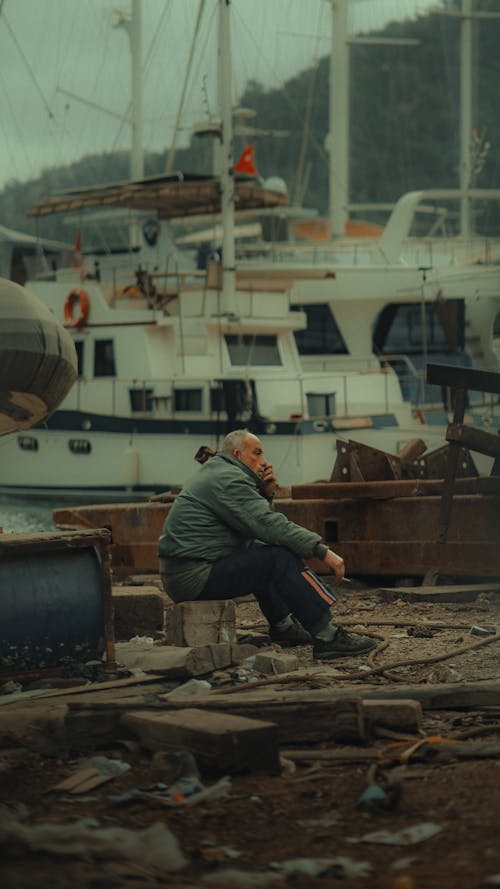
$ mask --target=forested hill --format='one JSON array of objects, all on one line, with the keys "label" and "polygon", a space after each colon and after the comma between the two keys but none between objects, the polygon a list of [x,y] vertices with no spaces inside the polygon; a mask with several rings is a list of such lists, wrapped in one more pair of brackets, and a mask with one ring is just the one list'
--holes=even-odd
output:
[{"label": "forested hill", "polygon": [[[419,46],[356,44],[351,45],[350,114],[350,202],[392,202],[405,191],[422,188],[459,187],[459,21],[456,16],[434,13],[403,24],[393,23],[377,35],[416,38]],[[329,60],[325,57],[314,67],[289,80],[282,90],[267,90],[256,81],[249,83],[238,104],[256,111],[252,124],[259,128],[288,131],[287,138],[260,137],[255,140],[257,166],[261,177],[280,176],[286,181],[291,199],[302,199],[302,203],[326,213],[328,197],[328,159],[324,143],[328,130]],[[498,103],[500,83],[500,19],[478,19],[475,39],[473,96],[479,153],[486,142],[491,145],[478,164],[473,185],[485,188],[500,187],[500,117]],[[27,183],[11,182],[0,194],[0,222],[10,227],[35,232],[35,222],[26,218],[27,209],[48,194],[66,188],[128,178],[128,154],[122,151],[90,156],[70,166],[45,170],[41,177]],[[174,168],[194,172],[210,172],[211,148],[207,140],[193,138],[190,148],[177,151]],[[498,233],[500,223],[494,205],[485,204],[478,215],[476,229],[488,234]],[[68,238],[68,228],[56,217],[38,222],[38,231],[48,237]],[[163,154],[146,154],[145,163],[146,176],[164,171],[168,147]],[[481,9],[499,9],[495,0],[482,0]],[[244,144],[236,138],[235,154]]]}]

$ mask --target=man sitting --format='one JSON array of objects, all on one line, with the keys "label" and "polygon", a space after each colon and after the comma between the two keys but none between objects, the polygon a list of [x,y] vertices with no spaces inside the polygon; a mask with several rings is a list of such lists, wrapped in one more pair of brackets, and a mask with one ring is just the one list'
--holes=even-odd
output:
[{"label": "man sitting", "polygon": [[339,583],[344,578],[344,560],[320,541],[320,535],[290,521],[271,507],[276,485],[273,468],[265,458],[261,441],[247,430],[239,429],[228,434],[223,441],[220,452],[205,463],[178,495],[166,519],[159,542],[160,570],[164,587],[173,601],[228,599],[254,594],[270,626],[270,638],[282,645],[312,644],[314,658],[328,659],[365,654],[376,646],[372,639],[349,634],[341,627],[330,624],[330,608],[336,600],[329,589],[304,563],[304,559],[319,558]]}]

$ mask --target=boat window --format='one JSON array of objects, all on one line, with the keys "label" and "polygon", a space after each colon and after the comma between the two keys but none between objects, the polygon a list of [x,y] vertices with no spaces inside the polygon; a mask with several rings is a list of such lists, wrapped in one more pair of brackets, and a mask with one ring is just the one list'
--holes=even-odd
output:
[{"label": "boat window", "polygon": [[81,340],[76,340],[74,344],[76,349],[77,359],[78,377],[83,377],[84,347],[84,342]]},{"label": "boat window", "polygon": [[114,344],[113,340],[96,340],[94,346],[94,377],[111,376],[116,376],[114,349]]},{"label": "boat window", "polygon": [[238,334],[225,334],[225,340],[229,353],[230,363],[234,366],[280,366],[282,363],[276,335]]},{"label": "boat window", "polygon": [[129,393],[131,409],[134,412],[153,412],[153,389],[143,387],[135,389],[129,389]]},{"label": "boat window", "polygon": [[175,389],[174,396],[174,405],[175,411],[182,412],[201,412],[202,408],[202,388],[191,388],[189,389]]},{"label": "boat window", "polygon": [[316,393],[306,392],[309,417],[321,417],[334,416],[336,412],[336,392],[324,393]]},{"label": "boat window", "polygon": [[306,313],[307,323],[306,329],[294,332],[299,353],[305,355],[330,354],[348,354],[347,347],[330,308],[327,304],[314,304],[310,305],[291,305],[292,310]]},{"label": "boat window", "polygon": [[462,352],[465,344],[464,302],[458,299],[425,304],[425,324],[424,320],[424,307],[422,303],[390,304],[384,307],[378,318],[373,335],[374,350],[380,354],[421,354],[425,349],[427,353],[449,353]]}]

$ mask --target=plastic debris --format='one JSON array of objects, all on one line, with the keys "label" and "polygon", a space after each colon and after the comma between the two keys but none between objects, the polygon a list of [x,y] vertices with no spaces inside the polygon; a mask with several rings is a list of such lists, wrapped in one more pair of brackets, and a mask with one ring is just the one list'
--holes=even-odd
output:
[{"label": "plastic debris", "polygon": [[73,856],[88,859],[101,859],[106,858],[131,860],[143,865],[157,867],[166,871],[175,872],[182,870],[188,863],[175,837],[163,823],[156,823],[143,830],[131,830],[120,827],[101,828],[96,822],[80,821],[68,824],[52,824],[24,825],[13,820],[3,820],[0,826],[0,843],[8,848],[12,840],[19,841],[31,850],[42,851],[65,856]]},{"label": "plastic debris", "polygon": [[377,831],[366,834],[359,838],[348,838],[348,842],[355,844],[358,843],[371,843],[393,845],[408,845],[421,842],[431,838],[443,830],[439,825],[429,822],[424,822],[413,826],[405,828],[397,832],[391,832],[384,830]]},{"label": "plastic debris", "polygon": [[365,789],[356,802],[356,807],[360,809],[370,810],[371,809],[386,809],[390,808],[390,803],[388,795],[383,788],[376,784],[372,784]]},{"label": "plastic debris", "polygon": [[231,788],[231,780],[229,776],[225,776],[209,787],[204,786],[201,782],[192,777],[180,778],[176,783],[169,786],[158,784],[151,787],[139,787],[131,788],[121,795],[111,795],[107,798],[115,805],[120,805],[139,800],[167,807],[189,806],[207,802],[227,796]]},{"label": "plastic debris", "polygon": [[292,859],[281,862],[271,862],[270,867],[285,875],[287,878],[302,875],[313,877],[327,875],[339,878],[356,878],[369,876],[372,871],[372,865],[368,862],[357,862],[346,856],[337,856],[332,858],[304,858]]},{"label": "plastic debris", "polygon": [[163,695],[162,698],[167,699],[178,696],[194,696],[204,694],[208,691],[210,691],[212,687],[211,683],[206,680],[201,680],[193,678],[169,692]]},{"label": "plastic debris", "polygon": [[470,634],[476,636],[484,637],[485,636],[493,635],[495,631],[492,631],[477,625],[473,625],[470,629]]},{"label": "plastic debris", "polygon": [[121,775],[128,771],[131,767],[129,764],[119,759],[113,759],[103,756],[95,756],[80,762],[77,767],[77,771],[82,769],[93,768],[97,770],[99,774],[117,776]]},{"label": "plastic debris", "polygon": [[246,667],[240,666],[234,670],[231,674],[231,678],[234,683],[250,683],[258,681],[261,678],[259,674],[255,672],[255,670]]},{"label": "plastic debris", "polygon": [[218,870],[202,877],[201,881],[203,884],[214,885],[217,887],[228,887],[228,889],[265,889],[272,886],[281,885],[284,881],[283,875],[276,872],[251,873],[234,869],[228,869],[226,870]]}]

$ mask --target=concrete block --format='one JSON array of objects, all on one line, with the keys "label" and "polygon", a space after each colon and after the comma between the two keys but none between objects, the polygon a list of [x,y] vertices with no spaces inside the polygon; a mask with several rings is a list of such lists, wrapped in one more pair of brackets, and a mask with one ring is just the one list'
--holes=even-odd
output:
[{"label": "concrete block", "polygon": [[255,657],[254,670],[257,672],[276,674],[286,673],[299,669],[300,663],[296,655],[269,650],[258,652]]},{"label": "concrete block", "polygon": [[196,646],[214,643],[236,643],[236,608],[233,600],[212,600],[210,601],[192,601],[175,604],[166,610],[165,615],[166,632],[168,641],[177,646]]}]

